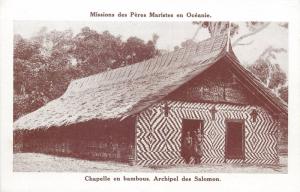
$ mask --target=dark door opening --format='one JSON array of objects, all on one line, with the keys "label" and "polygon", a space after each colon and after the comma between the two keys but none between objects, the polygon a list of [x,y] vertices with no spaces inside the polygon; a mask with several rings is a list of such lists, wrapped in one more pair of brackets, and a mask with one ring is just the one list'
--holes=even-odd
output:
[{"label": "dark door opening", "polygon": [[190,162],[193,157],[195,161],[195,163],[200,163],[202,155],[202,148],[203,128],[203,122],[202,120],[184,119],[182,121],[182,126],[181,147],[181,156],[185,159],[186,163]]},{"label": "dark door opening", "polygon": [[226,126],[226,131],[225,158],[228,159],[244,159],[245,154],[244,151],[244,123],[245,122],[236,120],[237,121],[227,121]]}]

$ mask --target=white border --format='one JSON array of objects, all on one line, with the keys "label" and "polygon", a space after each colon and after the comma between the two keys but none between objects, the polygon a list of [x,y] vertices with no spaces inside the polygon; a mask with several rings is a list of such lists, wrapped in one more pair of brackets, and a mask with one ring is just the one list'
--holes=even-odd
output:
[{"label": "white border", "polygon": [[[137,1],[95,0],[76,1],[48,0],[40,1],[36,0],[17,0],[13,1],[4,0],[0,2],[1,13],[0,40],[0,81],[1,95],[0,100],[1,114],[0,118],[1,128],[1,187],[0,191],[93,191],[120,191],[157,191],[181,191],[186,190],[217,191],[284,191],[296,191],[300,189],[299,175],[300,167],[300,140],[299,113],[300,84],[299,77],[300,68],[299,55],[300,51],[299,25],[300,21],[299,16],[300,4],[299,0],[279,0],[225,1],[196,1],[186,0],[182,1],[176,0],[172,1],[168,0]],[[213,16],[208,20],[235,21],[247,21],[251,20],[264,21],[289,21],[289,151],[288,174],[204,174],[208,176],[219,176],[223,181],[218,183],[199,182],[181,183],[147,183],[143,182],[95,183],[84,182],[84,177],[87,173],[12,173],[12,128],[13,68],[12,63],[13,47],[13,20],[79,20],[83,21],[98,20],[109,20],[113,21],[120,20],[120,18],[89,18],[89,11],[98,11],[115,12],[122,11],[127,12],[131,11],[144,12],[152,11],[161,12],[207,12]],[[98,177],[105,175],[122,175],[122,173],[88,173]],[[127,20],[143,21],[148,20],[163,20],[148,18],[128,18]],[[155,174],[147,173],[125,173],[133,176],[138,175],[143,176]],[[167,175],[187,175],[192,176],[196,174],[177,174],[173,173]],[[199,20],[186,18],[180,20]],[[174,18],[167,21],[179,20]]]}]

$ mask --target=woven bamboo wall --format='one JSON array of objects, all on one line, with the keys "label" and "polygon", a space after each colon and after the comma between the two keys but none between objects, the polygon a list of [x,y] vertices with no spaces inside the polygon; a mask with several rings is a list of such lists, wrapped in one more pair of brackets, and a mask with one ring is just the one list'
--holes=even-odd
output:
[{"label": "woven bamboo wall", "polygon": [[[278,124],[263,108],[256,106],[242,106],[227,104],[187,103],[189,102],[174,102],[168,101],[169,108],[170,106],[168,117],[164,116],[164,107],[163,103],[158,104],[141,113],[138,118],[136,132],[136,163],[140,165],[167,165],[185,163],[180,154],[181,146],[181,140],[182,119],[197,119],[204,120],[203,156],[201,160],[204,163],[221,163],[225,162],[225,131],[226,127],[225,122],[226,119],[241,119],[245,120],[245,160],[227,160],[226,163],[237,163],[241,162],[255,164],[275,164],[278,162],[277,141],[277,130]],[[254,108],[258,111],[258,115],[255,123],[250,114]],[[213,122],[210,110],[214,105],[216,109],[215,119]]]},{"label": "woven bamboo wall", "polygon": [[131,157],[132,152],[134,147],[133,145],[125,142],[119,142],[115,140],[109,141],[105,138],[101,138],[97,141],[81,140],[67,139],[63,141],[52,140],[50,139],[45,140],[37,139],[32,139],[28,140],[27,137],[24,143],[15,143],[14,148],[14,152],[24,152],[39,153],[50,154],[60,156],[67,156],[93,160],[112,160],[117,161],[128,162]]},{"label": "woven bamboo wall", "polygon": [[134,152],[134,128],[135,118],[128,118],[120,122],[115,120],[109,121],[92,121],[74,125],[67,127],[50,128],[46,130],[40,130],[22,131],[14,134],[14,152],[29,152],[51,154],[61,156],[69,156],[94,160],[111,160],[127,162],[131,159]]}]

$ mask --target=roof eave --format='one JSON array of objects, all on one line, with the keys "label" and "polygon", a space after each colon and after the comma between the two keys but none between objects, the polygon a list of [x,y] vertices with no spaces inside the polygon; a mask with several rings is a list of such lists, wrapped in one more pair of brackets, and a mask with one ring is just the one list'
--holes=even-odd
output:
[{"label": "roof eave", "polygon": [[[255,76],[252,74],[246,72],[246,68],[245,70],[241,65],[239,61],[233,52],[234,51],[229,51],[225,56],[225,58],[229,60],[233,65],[232,66],[240,72],[247,80],[262,96],[266,98],[269,102],[278,112],[283,114],[284,115],[288,116],[288,110],[286,105],[279,97],[278,99],[280,102],[274,99],[274,96],[269,94],[268,92],[264,90],[261,86],[265,86],[260,82],[255,82]],[[267,89],[266,87],[263,88]]]}]

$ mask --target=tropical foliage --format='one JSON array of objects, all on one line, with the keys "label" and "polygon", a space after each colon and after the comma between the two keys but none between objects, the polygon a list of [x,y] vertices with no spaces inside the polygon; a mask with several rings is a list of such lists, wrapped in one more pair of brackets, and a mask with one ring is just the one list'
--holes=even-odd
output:
[{"label": "tropical foliage", "polygon": [[19,35],[14,35],[14,119],[37,109],[46,103],[62,95],[66,89],[71,80],[87,76],[115,68],[131,64],[151,58],[160,53],[156,48],[156,44],[158,36],[154,34],[153,39],[146,42],[136,37],[130,37],[124,42],[120,36],[115,36],[107,31],[100,33],[85,26],[78,34],[73,34],[72,30],[58,31],[48,31],[44,27],[34,36],[27,39]]}]

